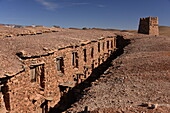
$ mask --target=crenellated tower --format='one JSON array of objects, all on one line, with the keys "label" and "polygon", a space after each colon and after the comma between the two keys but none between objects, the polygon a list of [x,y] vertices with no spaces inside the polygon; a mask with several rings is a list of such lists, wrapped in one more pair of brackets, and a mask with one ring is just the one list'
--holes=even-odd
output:
[{"label": "crenellated tower", "polygon": [[159,17],[148,17],[144,18],[140,18],[140,20],[138,32],[139,33],[147,34],[152,35],[159,35],[158,19],[158,18]]}]

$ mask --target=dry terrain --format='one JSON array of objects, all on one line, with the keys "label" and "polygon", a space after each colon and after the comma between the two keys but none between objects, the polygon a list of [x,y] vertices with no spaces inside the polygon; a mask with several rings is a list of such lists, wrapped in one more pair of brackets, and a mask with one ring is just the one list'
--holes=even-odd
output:
[{"label": "dry terrain", "polygon": [[[0,27],[0,70],[0,75],[9,74],[17,72],[22,68],[22,62],[18,61],[20,60],[16,55],[17,52],[23,51],[26,55],[31,56],[45,54],[49,52],[68,45],[78,44],[83,41],[91,40],[99,38],[99,37],[112,36],[116,33],[117,34],[124,35],[126,40],[130,40],[130,44],[125,47],[123,54],[118,57],[112,61],[111,65],[96,81],[91,83],[91,87],[86,88],[83,92],[78,92],[80,96],[76,96],[77,100],[66,112],[75,113],[80,112],[84,112],[84,109],[92,113],[170,113],[170,27],[160,26],[160,32],[161,36],[152,36],[137,34],[135,30],[99,29],[82,30],[78,29],[68,29],[40,28],[8,28]],[[158,105],[157,109],[150,109],[144,105],[150,102]]]},{"label": "dry terrain", "polygon": [[48,33],[60,31],[60,29],[52,27],[30,27],[32,26],[18,28],[14,28],[2,26],[0,26],[0,37],[7,37],[20,36],[29,35],[33,35],[45,33]]},{"label": "dry terrain", "polygon": [[170,37],[170,27],[166,26],[161,26],[159,27],[160,33],[160,35],[162,35]]},{"label": "dry terrain", "polygon": [[[88,111],[91,111],[91,113],[170,113],[170,37],[161,36],[157,37],[143,35],[136,36],[129,38],[127,35],[127,39],[131,39],[131,44],[130,44],[124,48],[124,53],[116,59],[112,61],[112,65],[100,78],[93,82],[91,87],[85,89],[85,90],[79,94],[84,96],[76,99],[80,100],[73,104],[71,108],[66,111],[68,112],[75,113],[79,112],[83,112],[86,106],[88,107]],[[155,109],[150,109],[144,105],[150,103],[158,104],[158,107]]]}]

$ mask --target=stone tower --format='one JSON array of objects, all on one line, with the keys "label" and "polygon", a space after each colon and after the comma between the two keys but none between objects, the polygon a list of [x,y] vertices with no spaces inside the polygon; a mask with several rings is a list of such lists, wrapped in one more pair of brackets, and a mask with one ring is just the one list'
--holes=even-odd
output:
[{"label": "stone tower", "polygon": [[139,33],[147,34],[152,35],[159,35],[158,21],[158,17],[148,17],[144,18],[140,18],[140,20],[138,32]]}]

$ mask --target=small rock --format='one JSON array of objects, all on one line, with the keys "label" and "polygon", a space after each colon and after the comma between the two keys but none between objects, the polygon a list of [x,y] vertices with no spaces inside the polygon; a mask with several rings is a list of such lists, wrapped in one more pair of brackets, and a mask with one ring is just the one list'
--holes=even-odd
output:
[{"label": "small rock", "polygon": [[45,47],[43,47],[44,52],[45,51],[48,51],[49,49]]},{"label": "small rock", "polygon": [[151,109],[156,109],[158,106],[158,104],[154,104],[149,102],[148,104],[148,108]]}]

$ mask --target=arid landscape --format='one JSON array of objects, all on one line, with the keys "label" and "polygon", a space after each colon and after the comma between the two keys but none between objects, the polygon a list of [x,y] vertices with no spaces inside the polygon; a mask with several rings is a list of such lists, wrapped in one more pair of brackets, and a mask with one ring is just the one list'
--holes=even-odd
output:
[{"label": "arid landscape", "polygon": [[0,84],[1,88],[0,97],[0,113],[10,112],[11,113],[27,113],[25,112],[40,113],[89,113],[170,113],[170,27],[164,26],[159,26],[159,35],[150,34],[150,35],[137,33],[137,30],[128,30],[108,29],[94,28],[90,29],[86,28],[79,29],[75,28],[65,29],[63,28],[47,27],[40,26],[36,27],[27,26],[29,27],[14,28],[1,26],[0,29],[0,75]]},{"label": "arid landscape", "polygon": [[170,20],[170,0],[0,0],[0,82],[0,113],[170,113]]},{"label": "arid landscape", "polygon": [[[121,55],[111,62],[110,66],[96,81],[92,82],[91,87],[87,88],[79,94],[84,96],[79,99],[79,101],[71,105],[71,107],[66,111],[72,113],[78,113],[76,112],[82,113],[88,111],[91,113],[169,113],[170,111],[170,67],[170,27],[164,26],[159,27],[160,36],[154,36],[140,35],[136,34],[137,31],[133,30],[122,30],[124,32],[136,33],[129,35],[126,34],[125,39],[130,39],[130,44],[126,46],[123,50],[124,51]],[[155,105],[157,107],[152,109],[151,104]]]},{"label": "arid landscape", "polygon": [[[91,87],[85,89],[81,94],[83,96],[79,101],[72,105],[72,107],[67,111],[71,113],[75,113],[84,111],[85,107],[88,106],[88,110],[92,113],[169,113],[170,111],[170,80],[170,38],[165,36],[157,36],[159,37],[149,36],[135,35],[133,36],[128,36],[125,38],[130,39],[130,44],[124,48],[124,53],[111,62],[112,66],[108,68],[106,72],[100,76],[100,78],[93,82]],[[155,109],[149,109],[147,105],[148,103],[158,104],[158,107]]]}]

